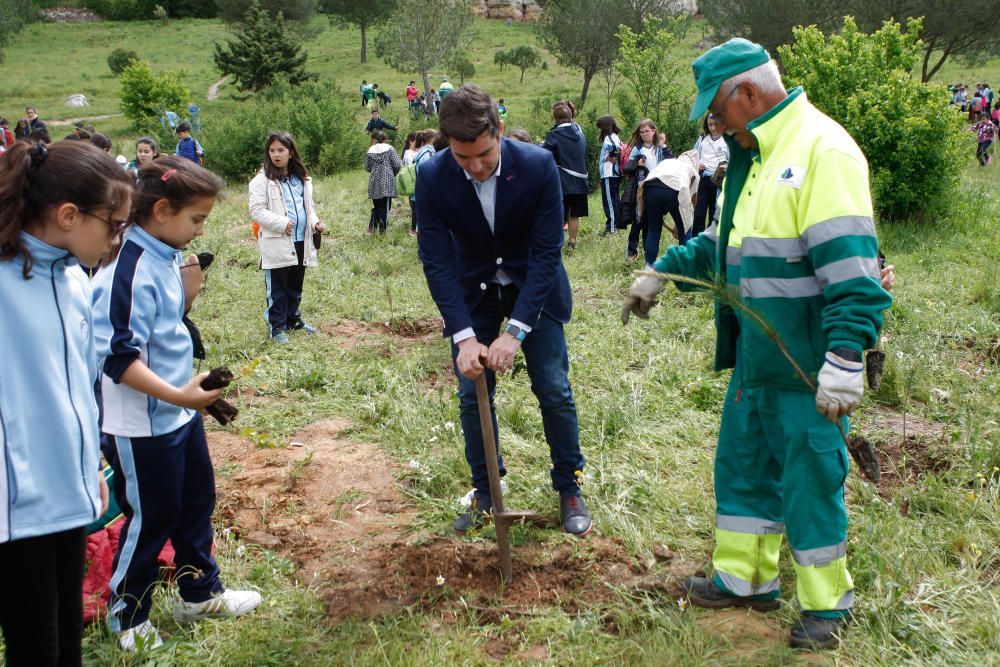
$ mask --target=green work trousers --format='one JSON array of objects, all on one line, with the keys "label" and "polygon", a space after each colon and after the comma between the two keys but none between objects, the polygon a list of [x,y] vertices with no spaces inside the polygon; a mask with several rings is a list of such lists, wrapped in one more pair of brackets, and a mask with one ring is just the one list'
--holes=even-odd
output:
[{"label": "green work trousers", "polygon": [[778,561],[782,535],[787,533],[797,579],[797,596],[802,609],[829,617],[845,615],[854,603],[853,584],[846,563],[847,514],[844,502],[844,484],[848,471],[847,449],[836,426],[816,411],[814,393],[766,386],[742,387],[738,363],[726,395],[715,464],[716,526],[716,546],[713,556],[715,583],[736,596],[779,597]]}]

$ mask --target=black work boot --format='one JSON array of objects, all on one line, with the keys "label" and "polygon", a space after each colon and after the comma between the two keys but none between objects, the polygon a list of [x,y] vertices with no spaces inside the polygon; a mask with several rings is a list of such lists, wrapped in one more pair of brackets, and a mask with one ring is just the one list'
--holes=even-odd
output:
[{"label": "black work boot", "polygon": [[682,586],[692,604],[699,607],[716,609],[731,607],[747,607],[759,611],[771,611],[780,608],[780,599],[763,599],[759,597],[751,597],[735,596],[720,588],[709,578],[695,576],[686,578]]},{"label": "black work boot", "polygon": [[492,510],[492,504],[490,496],[476,494],[473,498],[472,503],[468,510],[459,515],[453,523],[453,530],[458,534],[463,535],[472,530],[477,530],[481,528],[489,521]]},{"label": "black work boot", "polygon": [[824,618],[804,611],[791,629],[790,638],[790,646],[794,648],[817,649],[833,648],[839,644],[841,630],[848,620],[850,616],[843,616],[835,618]]},{"label": "black work boot", "polygon": [[577,494],[560,494],[560,507],[562,526],[565,531],[579,537],[584,537],[591,532],[593,525],[592,519],[581,496]]}]

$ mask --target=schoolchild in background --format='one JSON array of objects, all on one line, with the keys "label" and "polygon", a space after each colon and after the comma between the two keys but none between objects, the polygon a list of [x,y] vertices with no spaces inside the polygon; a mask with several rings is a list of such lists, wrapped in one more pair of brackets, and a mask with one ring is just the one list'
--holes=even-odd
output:
[{"label": "schoolchild in background", "polygon": [[564,216],[568,231],[567,246],[575,249],[579,228],[579,218],[588,216],[588,178],[586,162],[587,143],[579,126],[573,120],[577,112],[575,105],[567,99],[556,103],[552,107],[552,115],[555,125],[548,133],[542,147],[552,152],[559,170],[562,191]]},{"label": "schoolchild in background", "polygon": [[104,453],[114,470],[115,494],[125,519],[111,577],[108,622],[124,651],[154,648],[163,643],[149,618],[154,586],[158,578],[157,556],[168,538],[175,549],[179,595],[173,602],[173,617],[179,622],[246,614],[262,601],[258,592],[224,589],[212,550],[213,533],[211,519],[215,504],[214,475],[200,411],[219,397],[220,390],[207,391],[200,387],[208,372],[192,377],[193,341],[182,321],[186,300],[180,271],[183,249],[201,234],[224,181],[183,157],[166,157],[144,166],[134,192],[129,228],[117,257],[94,278],[94,321],[103,415]]},{"label": "schoolchild in background", "polygon": [[638,125],[633,133],[626,150],[631,154],[622,171],[626,181],[622,197],[622,207],[630,207],[629,215],[632,220],[626,251],[627,261],[632,262],[637,259],[640,233],[645,243],[646,231],[642,218],[638,214],[638,188],[650,171],[662,160],[672,158],[673,154],[657,130],[655,123],[650,119],[644,119]]},{"label": "schoolchild in background", "polygon": [[98,411],[93,392],[96,373],[90,281],[77,266],[78,260],[93,265],[119,238],[129,217],[131,181],[112,158],[85,142],[62,142],[50,147],[22,142],[10,147],[0,163],[0,310],[11,334],[0,337],[0,432],[4,438],[0,451],[0,615],[7,665],[81,665],[82,598],[87,526],[107,509],[107,487],[100,472]]},{"label": "schoolchild in background", "polygon": [[187,159],[200,165],[204,163],[204,150],[200,143],[191,135],[191,128],[190,124],[186,122],[182,122],[177,126],[176,131],[179,140],[175,151],[176,155]]},{"label": "schoolchild in background", "polygon": [[620,131],[613,116],[606,115],[599,118],[596,123],[600,133],[601,149],[598,164],[601,184],[602,202],[606,219],[603,235],[613,234],[617,233],[620,205],[620,191],[621,175],[620,158],[622,147],[622,143],[619,135]]},{"label": "schoolchild in background", "polygon": [[272,340],[278,344],[289,344],[288,331],[301,330],[314,335],[317,330],[302,319],[300,308],[306,267],[317,266],[318,235],[325,229],[315,210],[312,181],[301,158],[293,137],[288,132],[274,132],[267,137],[262,170],[249,183],[249,211],[252,219],[259,224],[258,241],[267,294],[267,316]]},{"label": "schoolchild in background", "polygon": [[[416,151],[413,159],[413,163],[419,173],[420,164],[437,153],[434,142],[439,133],[434,128],[429,128],[417,133],[414,144]],[[416,196],[414,195],[409,198],[412,215],[411,222],[410,236],[416,236],[418,233],[418,219],[416,203]]]},{"label": "schoolchild in background", "polygon": [[371,234],[375,232],[382,234],[386,233],[391,204],[391,200],[397,196],[395,176],[400,170],[402,165],[399,157],[391,145],[387,143],[387,137],[380,129],[372,132],[371,145],[366,153],[365,170],[369,173],[368,196],[372,201],[371,215],[367,233]]},{"label": "schoolchild in background", "polygon": [[701,167],[699,173],[700,177],[697,194],[697,202],[694,212],[694,217],[690,235],[692,238],[703,232],[710,224],[715,215],[720,183],[728,164],[729,150],[722,133],[722,124],[714,115],[708,114],[703,121],[703,132],[696,142],[694,148],[698,156]]},{"label": "schoolchild in background", "polygon": [[136,142],[136,158],[128,163],[125,170],[137,181],[139,177],[139,171],[142,166],[161,156],[157,141],[151,137],[145,136],[139,138]]}]

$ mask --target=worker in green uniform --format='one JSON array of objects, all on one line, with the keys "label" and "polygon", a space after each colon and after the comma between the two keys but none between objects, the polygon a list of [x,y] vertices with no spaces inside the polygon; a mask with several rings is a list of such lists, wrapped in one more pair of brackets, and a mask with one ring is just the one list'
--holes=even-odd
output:
[{"label": "worker in green uniform", "polygon": [[[860,404],[864,388],[863,351],[875,346],[891,296],[881,287],[866,158],[844,128],[811,105],[801,87],[786,92],[774,62],[760,45],[736,38],[706,52],[692,64],[698,92],[690,120],[710,111],[725,125],[730,155],[719,221],[685,245],[671,247],[654,264],[655,271],[708,280],[716,285],[717,369],[734,368],[724,405],[715,464],[716,527],[713,577],[689,577],[683,584],[692,605],[714,608],[745,606],[765,611],[779,607],[778,559],[783,533],[788,535],[802,614],[791,630],[791,646],[813,648],[834,646],[854,604],[854,588],[847,566],[847,518],[843,488],[848,471],[847,451],[835,421],[847,428],[847,416]],[[622,315],[646,317],[665,281],[651,272],[641,274],[632,285]],[[812,390],[759,323],[731,303],[737,298],[773,326],[786,349],[817,390]],[[682,291],[695,288],[678,280]]]}]

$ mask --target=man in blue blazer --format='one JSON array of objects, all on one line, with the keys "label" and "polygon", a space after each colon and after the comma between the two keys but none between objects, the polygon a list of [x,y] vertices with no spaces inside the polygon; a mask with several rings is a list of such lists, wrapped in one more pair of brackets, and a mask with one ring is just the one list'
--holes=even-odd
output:
[{"label": "man in blue blazer", "polygon": [[[563,214],[559,173],[550,153],[538,147],[502,138],[502,123],[489,96],[475,85],[464,85],[443,99],[439,116],[439,127],[450,147],[420,165],[416,186],[419,250],[428,286],[445,322],[444,335],[451,338],[454,364],[459,381],[460,414],[475,495],[472,507],[455,521],[454,528],[459,534],[482,525],[492,506],[474,380],[486,372],[495,436],[498,430],[494,406],[495,373],[510,370],[518,349],[523,351],[532,389],[538,400],[552,459],[552,485],[559,494],[563,528],[579,537],[589,533],[593,522],[581,497],[578,480],[585,462],[580,450],[576,408],[568,378],[568,358],[563,326],[570,319],[572,301],[569,283],[561,258]],[[507,472],[499,456],[501,476]]]}]

